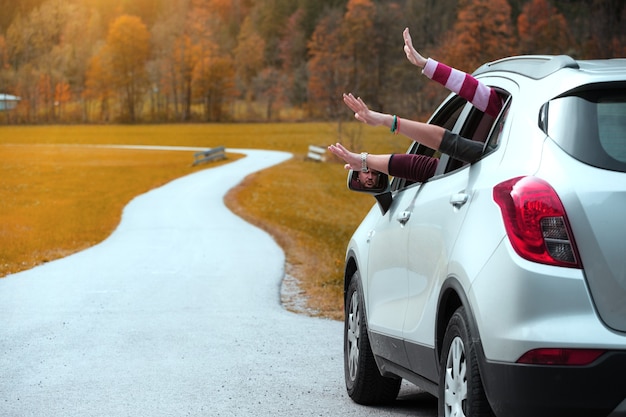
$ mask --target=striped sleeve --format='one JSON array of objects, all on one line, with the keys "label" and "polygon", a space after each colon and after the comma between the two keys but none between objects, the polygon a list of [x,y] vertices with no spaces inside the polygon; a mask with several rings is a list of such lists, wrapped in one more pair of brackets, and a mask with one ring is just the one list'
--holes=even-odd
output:
[{"label": "striped sleeve", "polygon": [[471,75],[470,75],[429,58],[423,69],[423,74],[429,78],[441,84],[453,92],[464,98],[477,108],[491,116],[496,117],[502,108],[503,103],[495,90],[487,86]]}]

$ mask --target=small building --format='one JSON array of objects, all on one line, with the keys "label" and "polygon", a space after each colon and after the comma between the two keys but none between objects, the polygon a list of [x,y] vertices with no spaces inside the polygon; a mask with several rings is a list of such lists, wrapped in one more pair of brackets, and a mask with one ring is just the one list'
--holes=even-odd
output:
[{"label": "small building", "polygon": [[0,93],[0,111],[6,111],[14,109],[22,98],[12,95]]}]

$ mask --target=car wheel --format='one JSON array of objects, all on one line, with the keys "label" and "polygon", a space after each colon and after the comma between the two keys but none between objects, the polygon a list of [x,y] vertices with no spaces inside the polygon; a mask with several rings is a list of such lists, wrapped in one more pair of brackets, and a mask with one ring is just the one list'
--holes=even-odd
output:
[{"label": "car wheel", "polygon": [[390,378],[381,376],[375,361],[369,342],[366,319],[364,312],[363,296],[360,285],[360,279],[357,272],[352,279],[346,295],[344,327],[344,366],[346,387],[349,395],[356,403],[367,405],[379,404],[395,400],[399,391],[401,382],[401,378]]},{"label": "car wheel", "polygon": [[439,415],[447,417],[489,417],[493,415],[485,394],[478,366],[474,340],[471,336],[468,320],[464,307],[459,307],[449,321],[443,341],[443,349],[441,359],[441,368],[439,386]]}]

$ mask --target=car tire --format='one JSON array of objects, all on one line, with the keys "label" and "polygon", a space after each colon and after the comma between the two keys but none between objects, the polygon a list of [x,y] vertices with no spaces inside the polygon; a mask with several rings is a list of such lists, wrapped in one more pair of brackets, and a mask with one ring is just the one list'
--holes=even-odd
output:
[{"label": "car tire", "polygon": [[347,391],[352,400],[359,404],[368,405],[382,404],[392,401],[396,398],[399,391],[402,379],[385,377],[381,376],[375,361],[371,348],[369,340],[362,292],[358,273],[355,273],[349,285],[345,303],[344,336],[344,362],[345,380]]},{"label": "car tire", "polygon": [[443,348],[440,365],[439,396],[439,415],[447,417],[462,417],[466,416],[479,417],[492,417],[493,414],[485,394],[478,366],[475,343],[470,330],[467,314],[464,307],[459,307],[455,312],[448,323],[443,341]]}]

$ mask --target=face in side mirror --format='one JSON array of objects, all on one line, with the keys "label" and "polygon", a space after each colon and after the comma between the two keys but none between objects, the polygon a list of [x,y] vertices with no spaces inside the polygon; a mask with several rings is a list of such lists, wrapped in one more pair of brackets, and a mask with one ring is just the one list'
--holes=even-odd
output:
[{"label": "face in side mirror", "polygon": [[347,181],[348,181],[348,189],[355,191],[376,194],[382,193],[386,191],[389,185],[389,178],[387,174],[372,170],[366,172],[350,170]]}]

